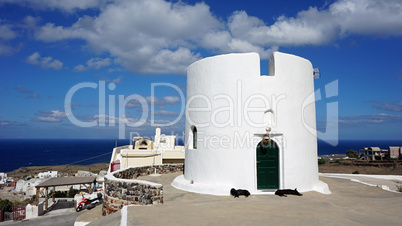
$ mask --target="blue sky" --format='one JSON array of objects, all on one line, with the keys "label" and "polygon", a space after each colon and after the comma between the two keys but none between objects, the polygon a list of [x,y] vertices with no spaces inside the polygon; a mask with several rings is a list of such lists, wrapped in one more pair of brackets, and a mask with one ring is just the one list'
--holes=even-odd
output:
[{"label": "blue sky", "polygon": [[[46,0],[31,1],[25,0],[0,0],[0,138],[82,138],[117,139],[119,128],[108,123],[119,121],[118,96],[141,95],[148,104],[154,103],[153,113],[157,122],[167,123],[175,120],[179,114],[181,104],[179,92],[172,87],[164,86],[157,87],[152,97],[151,83],[172,83],[186,95],[186,67],[195,61],[213,55],[236,52],[257,52],[261,55],[262,74],[268,74],[267,59],[272,52],[277,50],[306,58],[321,70],[322,77],[315,81],[316,88],[324,92],[327,84],[338,80],[337,96],[323,99],[317,102],[317,124],[320,131],[325,134],[327,103],[337,103],[339,111],[339,139],[402,139],[402,96],[401,92],[402,76],[402,2],[398,0],[366,0],[306,1],[287,0],[281,1],[233,1],[229,4],[221,1],[135,1],[83,0],[79,1],[63,0],[58,1]],[[72,98],[71,113],[79,120],[86,122],[103,120],[106,125],[83,128],[71,123],[64,101],[69,90],[76,85],[85,82],[101,86],[101,81],[105,81],[106,106],[99,102],[99,89],[85,88],[79,90]],[[130,102],[124,116],[126,120],[137,121],[143,116],[139,102]],[[152,135],[154,130],[151,126],[149,114],[142,127],[128,128],[126,132],[137,132],[143,135]],[[184,129],[184,117],[173,125],[163,128],[163,132],[181,134]],[[114,97],[116,105],[114,118],[109,109],[108,96]],[[104,115],[99,110],[100,105],[105,107]],[[116,84],[114,89],[108,88],[111,83]]]}]

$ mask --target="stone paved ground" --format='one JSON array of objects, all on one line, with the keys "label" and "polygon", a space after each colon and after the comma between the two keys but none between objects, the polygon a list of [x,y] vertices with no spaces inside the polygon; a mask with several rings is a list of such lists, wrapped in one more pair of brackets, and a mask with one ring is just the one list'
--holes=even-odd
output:
[{"label": "stone paved ground", "polygon": [[[379,188],[369,186],[343,179],[321,177],[320,179],[328,184],[333,194],[326,195],[315,192],[306,192],[303,197],[289,196],[285,198],[269,195],[262,195],[238,198],[196,194],[175,189],[169,184],[178,174],[171,174],[158,177],[142,177],[141,179],[164,184],[164,204],[154,206],[128,207],[127,214],[127,225],[203,225],[276,225],[280,224],[287,225],[400,225],[402,221],[400,214],[402,207],[402,194],[385,191]],[[122,216],[120,211],[94,221],[89,225],[120,225]],[[82,221],[86,221],[82,214]]]}]

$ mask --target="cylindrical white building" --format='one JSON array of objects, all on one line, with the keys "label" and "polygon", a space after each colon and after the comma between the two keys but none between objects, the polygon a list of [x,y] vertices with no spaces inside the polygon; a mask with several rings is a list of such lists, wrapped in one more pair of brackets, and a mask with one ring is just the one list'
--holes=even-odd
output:
[{"label": "cylindrical white building", "polygon": [[[269,75],[263,77],[260,73],[260,59],[258,53],[232,54],[222,55],[203,59],[192,64],[188,67],[187,89],[186,124],[185,133],[186,137],[185,174],[175,179],[173,185],[180,189],[201,193],[220,195],[229,195],[230,188],[247,189],[253,194],[271,192],[277,189],[291,189],[298,188],[299,192],[315,190],[325,193],[329,193],[328,186],[318,180],[317,144],[315,114],[313,71],[312,65],[308,60],[292,55],[276,52],[269,59]],[[261,142],[264,136],[270,140],[266,143]]]}]

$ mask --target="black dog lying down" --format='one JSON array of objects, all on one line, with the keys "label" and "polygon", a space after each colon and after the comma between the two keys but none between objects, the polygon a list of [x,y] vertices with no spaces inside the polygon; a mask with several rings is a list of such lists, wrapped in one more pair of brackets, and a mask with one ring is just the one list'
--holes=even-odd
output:
[{"label": "black dog lying down", "polygon": [[243,196],[248,197],[250,194],[250,192],[246,190],[241,189],[237,189],[237,190],[233,188],[230,190],[230,194],[235,198],[237,197],[238,199],[240,195],[245,195]]},{"label": "black dog lying down", "polygon": [[297,190],[297,188],[293,190],[291,189],[278,189],[275,193],[275,195],[277,195],[281,197],[287,197],[287,195],[293,195],[302,196],[302,194],[300,194]]}]

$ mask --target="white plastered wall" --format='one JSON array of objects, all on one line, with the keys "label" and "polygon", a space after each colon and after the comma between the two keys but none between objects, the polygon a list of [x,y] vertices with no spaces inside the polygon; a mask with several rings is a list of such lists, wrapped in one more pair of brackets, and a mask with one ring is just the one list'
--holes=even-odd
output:
[{"label": "white plastered wall", "polygon": [[[318,181],[317,148],[317,137],[305,128],[302,120],[315,129],[315,105],[303,106],[305,99],[314,92],[313,73],[312,65],[308,60],[292,55],[275,52],[270,61],[270,76],[260,76],[260,59],[258,53],[232,54],[222,55],[203,59],[192,64],[188,69],[187,85],[186,138],[192,140],[191,126],[197,126],[197,149],[192,149],[192,142],[186,139],[185,175],[177,178],[173,183],[175,187],[196,192],[220,195],[228,195],[231,187],[246,189],[255,194],[262,192],[257,189],[256,162],[256,146],[269,125],[274,139],[280,145],[280,167],[279,171],[280,188],[296,188],[300,191],[318,190],[325,193],[329,193],[328,188]],[[272,113],[272,120],[267,121],[266,112]]]}]

